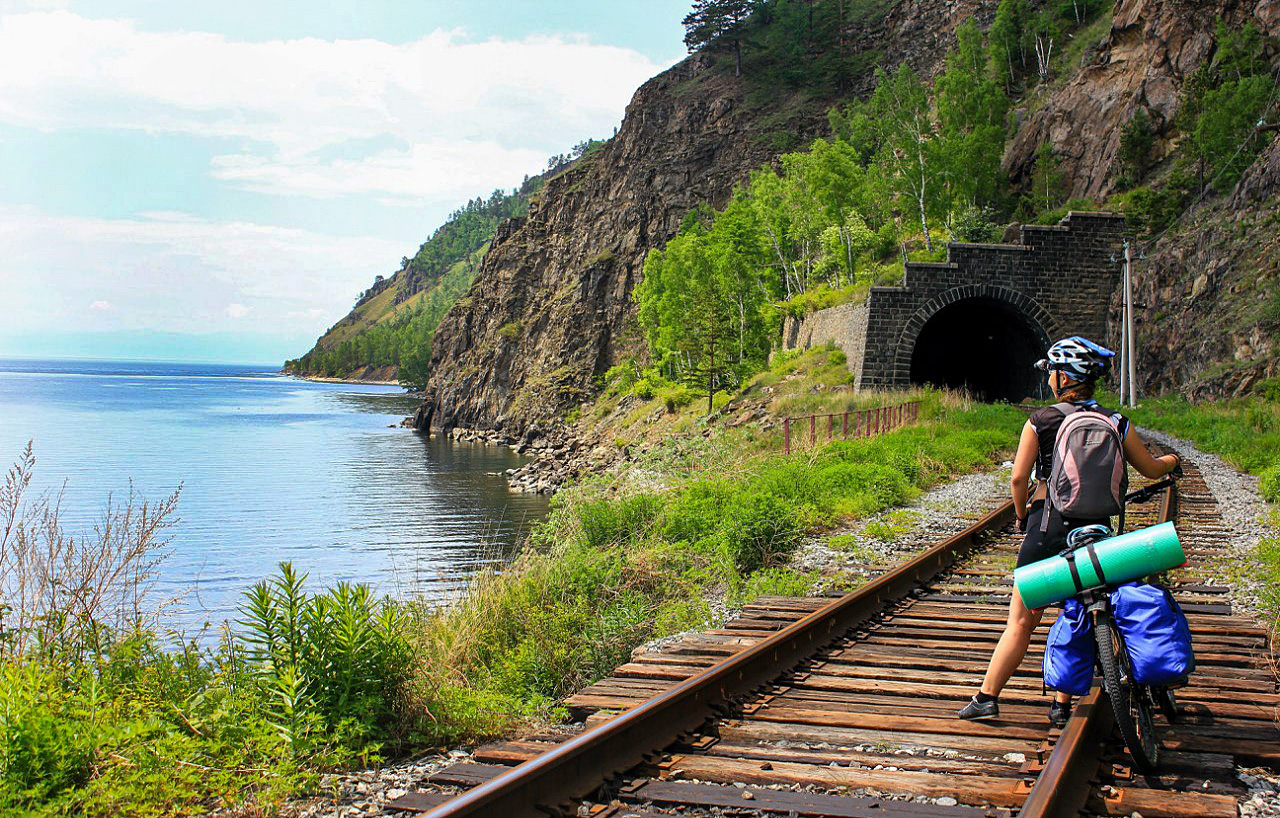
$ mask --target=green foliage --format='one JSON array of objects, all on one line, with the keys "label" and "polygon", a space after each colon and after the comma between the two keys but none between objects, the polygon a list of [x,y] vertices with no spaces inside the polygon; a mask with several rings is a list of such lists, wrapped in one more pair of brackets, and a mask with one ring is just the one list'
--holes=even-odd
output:
[{"label": "green foliage", "polygon": [[[958,28],[958,41],[934,94],[905,63],[893,75],[880,71],[871,99],[830,113],[834,138],[816,140],[808,151],[783,154],[775,165],[759,169],[719,212],[701,206],[688,214],[677,237],[646,257],[643,282],[634,290],[640,321],[662,376],[710,394],[763,369],[784,315],[796,315],[859,298],[887,275],[896,280],[902,268],[889,262],[903,256],[937,261],[946,253],[930,224],[942,224],[952,238],[986,242],[999,236],[991,216],[1005,188],[1000,168],[1008,100],[989,66],[980,29],[970,20]],[[797,4],[775,3],[760,8],[781,22],[801,9]],[[635,394],[652,397],[657,385],[641,383]],[[924,249],[908,247],[918,237]]]},{"label": "green foliage", "polygon": [[30,815],[184,815],[202,813],[212,806],[252,803],[269,812],[284,798],[314,784],[316,770],[374,762],[383,743],[400,741],[410,720],[404,707],[412,663],[407,634],[395,609],[372,601],[367,587],[342,584],[319,597],[303,594],[301,579],[286,564],[280,577],[253,588],[243,610],[247,630],[204,649],[193,643],[164,644],[152,631],[136,628],[121,630],[97,621],[91,650],[40,643],[21,653],[8,641],[0,652],[0,813]]},{"label": "green foliage", "polygon": [[1206,91],[1199,101],[1200,111],[1187,135],[1187,148],[1199,171],[1200,178],[1220,192],[1229,189],[1257,156],[1270,137],[1254,130],[1261,116],[1274,100],[1275,83],[1269,73],[1225,81],[1217,87]]},{"label": "green foliage", "polygon": [[1031,189],[1025,204],[1029,213],[1036,213],[1050,211],[1059,205],[1065,199],[1063,177],[1052,144],[1046,141],[1038,148],[1032,174]]},{"label": "green foliage", "polygon": [[1260,474],[1259,479],[1260,492],[1267,501],[1274,504],[1280,504],[1280,461],[1263,470]]},{"label": "green foliage", "polygon": [[[389,282],[377,277],[374,287],[362,294],[352,315],[343,321],[368,321],[361,316],[361,307],[374,296],[394,297],[398,304],[388,315],[374,315],[372,324],[359,326],[354,332],[335,343],[323,337],[311,351],[299,358],[285,362],[285,371],[304,376],[345,377],[364,367],[398,367],[397,378],[406,388],[421,389],[428,380],[432,341],[437,324],[470,287],[499,223],[524,214],[532,197],[542,188],[546,180],[579,159],[590,158],[604,143],[599,140],[587,140],[576,145],[571,153],[550,157],[546,172],[526,179],[512,191],[494,190],[487,199],[478,197],[453,212],[411,258],[403,260],[401,269]],[[344,325],[341,321],[330,333]]]},{"label": "green foliage", "polygon": [[1029,42],[1028,31],[1032,14],[1026,0],[1000,0],[990,32],[991,61],[996,75],[1010,93],[1013,89],[1017,78],[1027,70],[1029,65],[1028,56]]},{"label": "green foliage", "polygon": [[316,375],[324,377],[344,377],[364,366],[399,366],[398,379],[406,388],[421,388],[427,380],[432,341],[436,327],[448,311],[470,286],[478,270],[483,251],[479,250],[469,258],[457,263],[416,298],[413,306],[399,308],[388,318],[367,328],[328,350],[318,346],[299,359],[286,362],[286,370],[299,375]]},{"label": "green foliage", "polygon": [[728,26],[720,35],[709,41],[712,51],[732,51],[736,71],[745,77],[752,91],[749,99],[775,95],[781,90],[797,89],[816,96],[828,96],[846,91],[852,79],[870,70],[881,55],[863,47],[849,32],[874,28],[892,6],[885,0],[840,0],[836,2],[814,2],[810,0],[755,0],[749,3],[702,0],[694,4],[694,12],[686,21],[687,28],[703,7],[747,5],[751,13],[739,26]]},{"label": "green foliage", "polygon": [[395,693],[403,686],[411,652],[396,608],[372,600],[368,586],[342,582],[320,595],[307,594],[303,589],[305,579],[287,562],[280,564],[280,576],[257,583],[245,595],[240,623],[244,630],[238,634],[249,668],[267,703],[266,715],[288,745],[310,750],[316,731],[327,737],[336,730],[368,738],[393,721]]},{"label": "green foliage", "polygon": [[1155,135],[1150,118],[1145,108],[1139,107],[1122,133],[1119,153],[1120,173],[1116,183],[1123,188],[1132,187],[1144,179],[1150,167],[1151,152],[1155,142]]},{"label": "green foliage", "polygon": [[[1173,122],[1182,136],[1172,159],[1170,171],[1157,184],[1132,191],[1119,202],[1135,225],[1153,232],[1166,228],[1207,191],[1227,191],[1267,145],[1272,135],[1254,128],[1274,107],[1277,89],[1268,63],[1276,45],[1251,23],[1233,30],[1219,19],[1215,30],[1216,48],[1214,55],[1190,74],[1184,84],[1182,104]],[[1141,179],[1139,157],[1146,155],[1148,140],[1136,118],[1126,131],[1122,147],[1121,183],[1133,183]]]},{"label": "green foliage", "polygon": [[682,21],[686,31],[684,43],[691,52],[723,40],[732,45],[735,57],[735,75],[742,75],[741,43],[747,20],[752,8],[751,0],[694,0],[693,9]]},{"label": "green foliage", "polygon": [[948,56],[945,69],[935,82],[935,92],[939,143],[937,151],[945,188],[940,208],[942,217],[950,229],[961,214],[997,204],[1006,185],[1001,169],[1004,146],[1008,100],[998,76],[988,68],[988,57],[983,45],[981,32],[973,18],[969,18],[956,29],[956,49]]}]

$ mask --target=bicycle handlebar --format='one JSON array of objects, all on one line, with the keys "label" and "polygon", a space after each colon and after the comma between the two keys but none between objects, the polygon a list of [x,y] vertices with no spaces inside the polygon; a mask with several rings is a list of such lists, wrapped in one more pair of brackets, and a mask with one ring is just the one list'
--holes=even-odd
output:
[{"label": "bicycle handlebar", "polygon": [[1130,503],[1138,504],[1148,502],[1157,494],[1166,488],[1175,484],[1177,477],[1181,476],[1181,465],[1161,480],[1125,495],[1125,501],[1126,505]]}]

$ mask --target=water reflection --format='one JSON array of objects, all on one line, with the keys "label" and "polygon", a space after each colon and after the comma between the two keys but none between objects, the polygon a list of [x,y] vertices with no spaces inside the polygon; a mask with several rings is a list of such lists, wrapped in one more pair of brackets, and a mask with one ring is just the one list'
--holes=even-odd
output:
[{"label": "water reflection", "polygon": [[62,517],[71,529],[91,530],[108,493],[127,491],[130,481],[142,496],[157,497],[182,484],[181,515],[157,591],[164,596],[185,598],[171,613],[173,623],[187,630],[232,617],[242,591],[287,559],[309,574],[311,588],[341,580],[370,582],[384,592],[447,596],[474,569],[508,557],[529,524],[546,513],[545,498],[508,492],[502,472],[524,462],[506,448],[431,440],[397,425],[417,404],[395,387],[307,383],[245,368],[139,364],[81,365],[59,362],[13,367],[0,360],[0,452],[12,461],[29,438],[36,441],[38,487],[49,491],[66,482]]}]

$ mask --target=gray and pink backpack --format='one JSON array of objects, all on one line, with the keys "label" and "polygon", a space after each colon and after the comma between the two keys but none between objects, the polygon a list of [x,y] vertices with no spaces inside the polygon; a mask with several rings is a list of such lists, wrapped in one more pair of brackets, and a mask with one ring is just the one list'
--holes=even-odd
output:
[{"label": "gray and pink backpack", "polygon": [[1123,530],[1124,498],[1129,484],[1118,415],[1113,416],[1069,403],[1061,403],[1054,406],[1066,415],[1055,438],[1053,462],[1047,485],[1046,508],[1040,530],[1048,532],[1050,513],[1056,511],[1061,517],[1077,520],[1097,520],[1121,514],[1120,530]]}]

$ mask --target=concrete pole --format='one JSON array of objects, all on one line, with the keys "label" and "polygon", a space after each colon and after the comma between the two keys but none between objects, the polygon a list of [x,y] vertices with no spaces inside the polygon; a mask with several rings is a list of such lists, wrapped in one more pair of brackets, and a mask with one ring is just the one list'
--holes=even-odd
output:
[{"label": "concrete pole", "polygon": [[[1127,262],[1122,269],[1122,298],[1121,337],[1119,363],[1120,386],[1119,390],[1120,404],[1124,407],[1128,394],[1128,340],[1127,331],[1128,295],[1126,283],[1127,279]],[[1128,242],[1125,238],[1125,248],[1127,256]],[[1110,259],[1115,262],[1114,254]]]},{"label": "concrete pole", "polygon": [[1132,290],[1131,257],[1131,249],[1127,239],[1124,246],[1125,258],[1125,272],[1124,277],[1126,312],[1125,316],[1126,326],[1126,339],[1127,347],[1126,351],[1128,383],[1129,387],[1129,408],[1136,408],[1136,368],[1135,351],[1134,308]]}]

